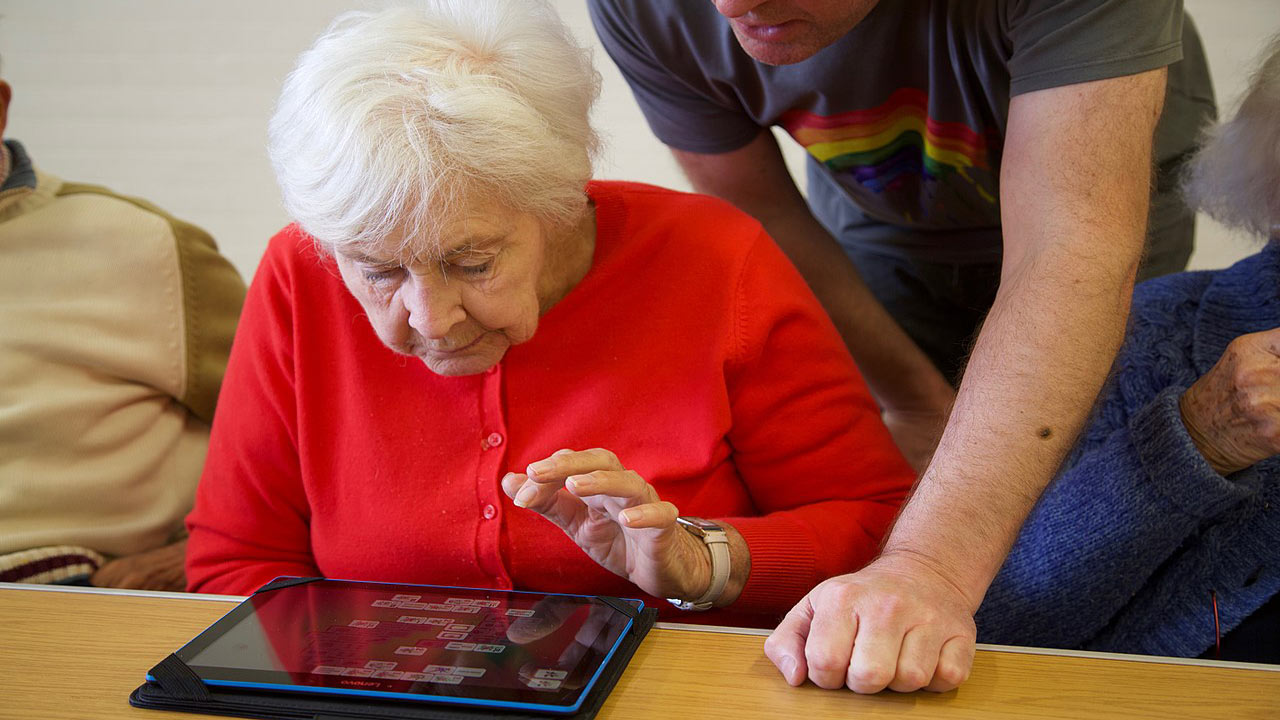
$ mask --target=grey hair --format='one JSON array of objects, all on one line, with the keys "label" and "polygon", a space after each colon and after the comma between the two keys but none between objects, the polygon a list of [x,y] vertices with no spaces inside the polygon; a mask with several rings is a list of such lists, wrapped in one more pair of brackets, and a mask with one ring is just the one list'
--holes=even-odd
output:
[{"label": "grey hair", "polygon": [[1183,187],[1189,203],[1227,226],[1264,236],[1280,233],[1280,35],[1276,35],[1269,43],[1234,116],[1230,120],[1207,128],[1202,137],[1201,147],[1189,166]]},{"label": "grey hair", "polygon": [[440,227],[475,199],[491,200],[534,215],[547,226],[569,225],[579,219],[587,206],[585,187],[600,143],[587,118],[601,86],[588,50],[578,44],[552,9],[543,0],[426,0],[413,7],[341,14],[301,57],[285,83],[269,128],[269,153],[288,214],[327,250],[373,248],[398,229],[404,233],[399,252],[438,248]]}]

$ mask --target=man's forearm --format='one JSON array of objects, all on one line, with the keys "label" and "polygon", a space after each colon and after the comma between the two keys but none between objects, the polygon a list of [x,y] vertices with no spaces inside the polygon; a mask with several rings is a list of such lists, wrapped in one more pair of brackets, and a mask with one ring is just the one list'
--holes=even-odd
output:
[{"label": "man's forearm", "polygon": [[900,517],[885,547],[887,553],[909,553],[926,559],[957,584],[976,608],[1016,537],[1022,523],[1073,444],[1104,381],[1123,336],[1133,281],[1134,266],[1107,271],[1048,251],[1008,272],[974,349],[948,425],[932,462]]},{"label": "man's forearm", "polygon": [[[1150,187],[1151,139],[1164,97],[1164,68],[1142,74],[1037,91],[1012,99],[1000,182],[1004,254],[1000,290],[975,346],[949,422],[930,465],[886,544],[886,553],[912,554],[934,565],[976,609],[1029,512],[1076,439],[1121,344],[1146,227]],[[1072,163],[1061,165],[1064,148],[1075,153]]]}]

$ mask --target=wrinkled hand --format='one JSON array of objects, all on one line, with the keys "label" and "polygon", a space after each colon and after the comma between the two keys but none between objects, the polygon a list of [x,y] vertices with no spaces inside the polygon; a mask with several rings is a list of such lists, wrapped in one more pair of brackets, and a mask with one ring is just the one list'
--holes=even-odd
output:
[{"label": "wrinkled hand", "polygon": [[131,589],[174,591],[180,592],[185,590],[185,577],[184,566],[186,541],[183,540],[164,547],[115,559],[106,563],[92,575],[90,582],[94,587]]},{"label": "wrinkled hand", "polygon": [[828,579],[817,586],[792,609],[764,644],[766,654],[791,685],[801,685],[806,677],[822,688],[834,689],[846,686],[857,693],[873,693],[888,688],[902,693],[922,689],[941,693],[955,688],[967,678],[974,658],[976,634],[974,610],[957,588],[928,566],[908,558],[883,556],[859,572]]},{"label": "wrinkled hand", "polygon": [[710,554],[704,544],[676,525],[677,507],[660,499],[654,489],[639,474],[625,468],[613,453],[602,448],[583,451],[560,450],[548,458],[529,465],[525,473],[508,473],[502,480],[503,489],[516,505],[535,511],[557,525],[596,562],[656,597],[697,598],[706,591],[711,581]]},{"label": "wrinkled hand", "polygon": [[940,411],[909,411],[886,409],[882,413],[882,419],[890,433],[895,444],[911,466],[917,473],[921,473],[928,465],[935,451],[948,418],[948,413]]},{"label": "wrinkled hand", "polygon": [[1197,448],[1215,470],[1224,475],[1247,468],[1259,461],[1280,453],[1280,328],[1241,336],[1232,341],[1214,367],[1191,386],[1181,397],[1180,406],[1183,422]]}]

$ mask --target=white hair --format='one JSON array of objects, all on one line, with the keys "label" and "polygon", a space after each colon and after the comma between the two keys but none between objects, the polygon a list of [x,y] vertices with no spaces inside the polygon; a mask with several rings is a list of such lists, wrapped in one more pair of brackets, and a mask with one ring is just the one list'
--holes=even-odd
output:
[{"label": "white hair", "polygon": [[533,215],[551,227],[575,222],[587,208],[585,190],[599,142],[587,119],[601,84],[588,50],[577,44],[553,10],[543,0],[426,0],[413,7],[397,7],[377,12],[351,12],[340,15],[301,57],[285,83],[269,128],[269,152],[288,214],[326,249],[373,247],[397,229],[405,232],[401,249],[438,247],[438,228],[470,201],[481,197]]},{"label": "white hair", "polygon": [[1184,188],[1189,203],[1228,226],[1263,236],[1280,234],[1280,35],[1276,35],[1269,43],[1234,116],[1228,121],[1210,127],[1204,132],[1200,149],[1189,166]]}]

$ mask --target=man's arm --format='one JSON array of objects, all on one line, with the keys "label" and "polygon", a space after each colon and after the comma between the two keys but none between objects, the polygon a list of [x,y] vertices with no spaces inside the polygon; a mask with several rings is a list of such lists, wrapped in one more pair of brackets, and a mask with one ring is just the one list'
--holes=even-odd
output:
[{"label": "man's arm", "polygon": [[823,687],[847,686],[856,691],[950,689],[967,677],[973,654],[974,632],[972,617],[1026,517],[1081,429],[1123,337],[1133,282],[1145,234],[1149,198],[1152,137],[1164,96],[1165,69],[1140,74],[1031,92],[1012,99],[1001,176],[1001,206],[1005,249],[1000,290],[975,346],[951,416],[932,461],[886,543],[882,556],[861,572],[825,581],[792,611],[767,642],[766,651],[793,684],[810,678]]},{"label": "man's arm", "polygon": [[939,371],[875,299],[842,249],[812,214],[789,173],[773,134],[764,130],[743,148],[720,154],[701,154],[672,149],[675,157],[696,190],[727,200],[757,218],[804,276],[834,322],[884,412],[884,418],[900,448],[919,470],[931,454],[955,393]]}]

